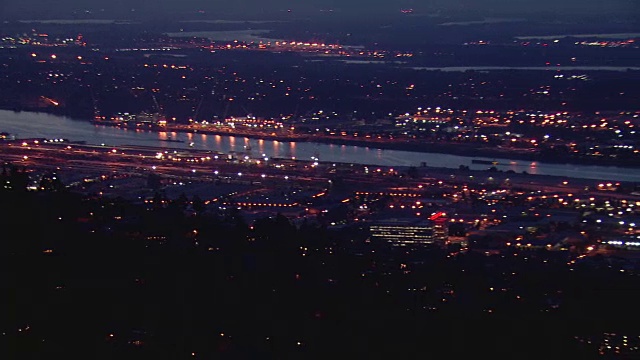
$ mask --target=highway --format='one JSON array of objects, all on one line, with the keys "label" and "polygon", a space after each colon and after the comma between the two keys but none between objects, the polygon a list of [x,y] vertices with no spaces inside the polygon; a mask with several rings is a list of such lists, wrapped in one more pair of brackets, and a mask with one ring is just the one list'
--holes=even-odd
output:
[{"label": "highway", "polygon": [[605,196],[613,198],[640,199],[640,196],[592,190],[597,188],[598,180],[572,179],[564,182],[562,178],[517,174],[493,173],[482,171],[465,172],[453,169],[419,168],[420,175],[415,179],[398,176],[407,170],[397,168],[393,171],[388,167],[368,167],[364,165],[319,162],[316,166],[310,161],[283,159],[252,158],[244,154],[230,154],[194,149],[171,149],[141,146],[127,146],[111,147],[65,142],[54,142],[32,139],[28,140],[0,142],[0,160],[34,169],[83,171],[96,174],[113,173],[142,176],[154,173],[166,178],[191,179],[202,181],[221,181],[231,183],[250,183],[276,187],[294,184],[303,186],[326,187],[330,180],[338,178],[350,186],[369,189],[391,187],[401,183],[417,186],[428,178],[446,179],[448,183],[506,186],[519,189],[549,193],[572,193],[578,196]]},{"label": "highway", "polygon": [[124,146],[115,148],[90,145],[47,143],[30,141],[23,143],[0,143],[1,160],[21,166],[52,170],[79,170],[98,173],[111,172],[133,175],[147,175],[152,172],[165,177],[205,180],[222,180],[228,182],[259,182],[263,184],[281,184],[288,182],[315,184],[328,182],[328,172],[312,166],[311,162],[295,160],[268,161],[233,157],[223,154],[193,150],[181,150],[174,152],[159,148]]}]

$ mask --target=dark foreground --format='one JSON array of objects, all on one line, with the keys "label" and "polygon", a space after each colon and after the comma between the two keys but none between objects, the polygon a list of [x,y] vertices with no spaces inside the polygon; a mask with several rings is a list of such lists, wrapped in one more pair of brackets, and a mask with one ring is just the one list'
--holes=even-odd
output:
[{"label": "dark foreground", "polygon": [[3,359],[183,359],[190,358],[225,359],[426,358],[547,358],[610,358],[598,355],[598,348],[607,334],[633,335],[639,299],[637,275],[608,267],[567,267],[566,253],[534,251],[487,256],[474,252],[453,255],[440,248],[409,252],[389,249],[386,245],[366,242],[366,235],[356,229],[333,231],[304,223],[298,230],[283,216],[261,220],[249,227],[237,213],[216,214],[202,212],[199,204],[175,200],[146,208],[115,199],[85,199],[65,192],[41,193],[4,192],[0,198],[2,235],[0,297],[2,313],[0,344]]}]

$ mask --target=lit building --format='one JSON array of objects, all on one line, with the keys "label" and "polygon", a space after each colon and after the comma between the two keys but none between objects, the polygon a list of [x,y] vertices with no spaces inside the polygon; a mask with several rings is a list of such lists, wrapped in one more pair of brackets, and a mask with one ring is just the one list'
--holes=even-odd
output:
[{"label": "lit building", "polygon": [[429,217],[429,221],[433,224],[433,232],[434,240],[441,241],[446,241],[448,237],[448,232],[447,221],[448,219],[446,213],[442,212],[437,212]]},{"label": "lit building", "polygon": [[432,244],[436,241],[434,227],[434,222],[430,220],[416,219],[389,219],[370,226],[370,230],[372,239],[382,240],[390,243],[394,246],[419,246]]}]

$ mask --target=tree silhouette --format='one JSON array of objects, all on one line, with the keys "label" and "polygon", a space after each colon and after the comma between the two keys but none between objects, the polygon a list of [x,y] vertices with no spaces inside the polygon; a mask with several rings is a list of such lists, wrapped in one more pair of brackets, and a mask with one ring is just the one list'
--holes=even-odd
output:
[{"label": "tree silhouette", "polygon": [[192,202],[192,206],[195,211],[199,213],[202,213],[205,209],[205,205],[203,200],[202,200],[197,194],[193,196],[191,202]]},{"label": "tree silhouette", "polygon": [[55,173],[50,173],[48,174],[44,174],[41,178],[39,185],[39,190],[43,191],[52,192],[56,192],[64,190],[65,188],[63,184],[59,178]]}]

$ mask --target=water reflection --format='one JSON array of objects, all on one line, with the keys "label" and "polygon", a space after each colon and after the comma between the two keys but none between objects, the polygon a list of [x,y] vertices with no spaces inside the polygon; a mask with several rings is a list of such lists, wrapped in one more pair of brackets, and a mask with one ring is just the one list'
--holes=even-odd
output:
[{"label": "water reflection", "polygon": [[265,141],[263,139],[259,139],[258,142],[258,149],[260,153],[264,153],[265,151]]},{"label": "water reflection", "polygon": [[[169,148],[188,148],[194,138],[193,134],[171,132],[155,133],[145,129],[128,130],[121,128],[94,125],[87,121],[82,121],[46,114],[23,112],[0,111],[0,131],[7,132],[22,138],[33,137],[60,138],[82,141],[92,144],[155,146]],[[391,150],[382,150],[365,147],[299,142],[293,143],[265,140],[253,140],[258,142],[259,153],[271,157],[294,157],[306,160],[317,154],[324,161],[356,163],[387,166],[419,166],[424,162],[428,166],[454,168],[464,165],[477,170],[486,169],[491,166],[470,163],[476,157],[468,157],[444,154],[420,153]],[[581,165],[553,164],[505,159],[490,159],[498,162],[497,168],[504,171],[511,170],[520,173],[524,171],[533,174],[552,175],[622,181],[633,181],[640,182],[640,169]],[[244,150],[236,148],[237,137],[230,136],[198,134],[198,143],[194,145],[193,149],[227,152]],[[182,142],[167,142],[168,137]],[[243,138],[243,143],[248,145],[248,140]]]},{"label": "water reflection", "polygon": [[272,142],[271,156],[274,157],[281,157],[282,155],[280,151],[280,144],[278,140]]}]

